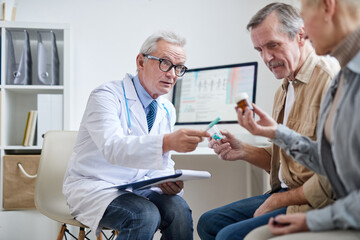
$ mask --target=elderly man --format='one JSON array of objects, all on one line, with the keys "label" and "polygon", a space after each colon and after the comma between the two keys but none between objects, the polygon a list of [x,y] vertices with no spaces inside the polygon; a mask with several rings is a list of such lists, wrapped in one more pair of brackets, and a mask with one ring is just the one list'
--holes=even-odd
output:
[{"label": "elderly man", "polygon": [[[321,100],[329,85],[332,78],[339,69],[338,64],[332,60],[321,58],[315,54],[310,42],[306,40],[303,23],[298,11],[290,5],[279,3],[272,3],[262,9],[252,18],[247,27],[251,33],[251,37],[254,47],[260,54],[265,63],[277,79],[283,79],[283,84],[276,92],[274,100],[273,116],[275,120],[313,139],[315,138],[316,127]],[[332,202],[332,192],[327,180],[297,163],[276,145],[264,149],[249,145],[237,139],[229,133],[223,133],[227,137],[219,142],[212,141],[210,145],[221,159],[230,161],[243,160],[262,168],[270,174],[271,189],[270,193],[241,200],[207,212],[201,216],[197,228],[201,239],[242,239],[254,228],[267,224],[270,218],[279,214],[288,212],[305,211],[310,209],[323,207]]]},{"label": "elderly man", "polygon": [[[307,35],[311,40],[317,53],[321,55],[330,54],[338,60],[342,69],[334,79],[330,88],[323,99],[319,116],[317,135],[317,141],[313,141],[275,122],[268,116],[256,108],[256,112],[262,120],[256,124],[248,113],[243,114],[239,112],[239,123],[249,130],[253,134],[262,135],[273,139],[274,143],[278,145],[292,156],[295,160],[321,174],[327,176],[336,195],[337,201],[331,205],[324,208],[296,214],[278,216],[270,220],[268,225],[255,230],[246,237],[250,239],[285,239],[289,240],[308,239],[328,240],[349,239],[360,240],[360,130],[359,126],[360,120],[360,114],[354,109],[360,109],[360,0],[302,0],[302,14]],[[269,231],[274,234],[290,234],[285,236],[274,237]]]},{"label": "elderly man", "polygon": [[160,229],[164,239],[181,239],[188,240],[193,238],[193,231],[191,211],[183,198],[179,195],[183,188],[183,181],[165,183],[155,187],[142,190],[128,191],[120,191],[111,187],[175,173],[174,172],[174,163],[171,159],[170,151],[186,152],[194,150],[203,137],[210,137],[205,131],[184,129],[172,132],[175,121],[175,110],[172,104],[161,95],[168,93],[172,89],[176,82],[186,71],[185,63],[186,57],[184,49],[185,39],[171,32],[164,31],[152,35],[144,42],[136,59],[138,74],[134,76],[127,74],[123,80],[106,83],[94,90],[90,95],[81,124],[75,147],[64,178],[63,192],[66,197],[72,215],[79,221],[99,234],[100,230],[105,227],[119,231],[118,239],[152,239],[155,232]]}]

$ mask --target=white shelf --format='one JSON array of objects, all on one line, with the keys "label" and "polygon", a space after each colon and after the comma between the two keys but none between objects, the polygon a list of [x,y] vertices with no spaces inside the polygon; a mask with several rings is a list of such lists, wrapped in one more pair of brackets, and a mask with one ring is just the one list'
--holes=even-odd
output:
[{"label": "white shelf", "polygon": [[4,150],[41,150],[41,147],[39,146],[25,146],[16,145],[12,146],[5,146],[1,148]]},{"label": "white shelf", "polygon": [[[13,155],[22,154],[39,154],[42,147],[36,144],[33,146],[22,146],[28,112],[31,110],[38,110],[38,94],[58,94],[62,95],[63,104],[51,109],[58,109],[62,112],[62,116],[63,129],[68,129],[69,123],[65,120],[69,118],[69,107],[70,57],[70,25],[59,23],[46,23],[14,22],[0,21],[1,55],[1,78],[0,91],[1,95],[0,112],[0,176],[0,212],[3,206],[3,162],[4,155],[9,154]],[[55,35],[56,43],[60,65],[59,66],[59,85],[38,85],[38,42],[39,32],[52,31]],[[8,44],[12,43],[15,55],[11,59],[15,59],[14,63],[18,64],[24,47],[25,37],[19,33],[27,31],[29,38],[29,45],[32,62],[31,72],[32,84],[26,85],[16,85],[8,84],[7,75],[9,61],[9,50],[13,48]],[[43,38],[43,47],[52,45],[50,38]],[[49,55],[46,55],[45,59],[49,59]],[[12,42],[10,40],[12,35]]]},{"label": "white shelf", "polygon": [[63,30],[70,29],[70,24],[64,23],[47,23],[27,22],[23,22],[5,21],[0,21],[0,28],[4,28],[21,29],[44,29]]},{"label": "white shelf", "polygon": [[32,94],[47,93],[51,93],[55,94],[62,93],[64,89],[64,86],[50,86],[30,85],[5,85],[2,89],[6,90],[10,92],[24,94]]},{"label": "white shelf", "polygon": [[62,86],[57,86],[39,85],[7,85],[3,86],[3,89],[6,89],[16,91],[27,91],[36,90],[34,91],[43,90],[62,90],[65,88]]}]

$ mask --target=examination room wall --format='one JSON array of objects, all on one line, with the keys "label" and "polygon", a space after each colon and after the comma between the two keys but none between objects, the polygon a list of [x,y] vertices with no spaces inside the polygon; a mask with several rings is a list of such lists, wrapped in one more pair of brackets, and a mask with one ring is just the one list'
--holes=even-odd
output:
[{"label": "examination room wall", "polygon": [[[90,92],[99,85],[111,80],[122,79],[127,72],[136,74],[136,67],[135,60],[142,42],[152,33],[161,29],[168,29],[176,31],[186,37],[187,64],[188,68],[195,68],[255,61],[259,62],[256,102],[264,110],[271,113],[274,92],[281,82],[275,79],[253,47],[246,25],[254,13],[262,7],[273,1],[265,0],[255,0],[249,1],[239,0],[154,0],[16,0],[17,4],[16,21],[23,22],[44,22],[69,23],[71,28],[70,47],[70,114],[69,125],[71,130],[77,130]],[[227,165],[212,154],[208,166],[214,174],[219,173],[230,182],[234,176],[235,182],[233,187],[226,182],[218,182],[213,186],[201,187],[198,182],[194,186],[200,186],[193,190],[198,191],[205,197],[210,196],[215,197],[203,203],[196,202],[195,196],[190,198],[195,207],[201,206],[195,210],[194,221],[195,228],[200,214],[206,210],[247,196],[249,191],[244,190],[246,178],[245,163],[237,163]],[[28,211],[19,211],[14,214],[0,211],[0,239],[55,239],[57,228],[49,219],[39,217]],[[194,168],[200,169],[208,163],[207,155],[195,156],[191,159],[185,155],[179,155],[174,157],[182,168],[192,168],[191,161],[195,161]],[[242,131],[236,123],[230,126],[220,126],[229,129],[235,133]],[[295,0],[283,0],[283,2],[299,6],[299,2]],[[227,189],[229,195],[223,194],[221,189],[214,189],[216,185]],[[236,196],[230,192],[242,189]],[[218,174],[217,180],[223,178]],[[22,229],[21,233],[16,229]],[[195,239],[199,238],[195,233]]]},{"label": "examination room wall", "polygon": [[[187,38],[187,67],[194,68],[253,61],[259,61],[259,68],[257,94],[257,102],[259,106],[271,113],[273,93],[279,83],[273,76],[263,63],[258,54],[253,48],[246,25],[251,17],[257,10],[272,1],[264,0],[245,1],[241,0],[187,0],[178,1],[168,0],[29,0],[17,0],[17,21],[48,22],[63,22],[71,24],[71,81],[70,88],[71,114],[70,128],[77,129],[90,92],[94,88],[102,83],[112,80],[123,78],[126,72],[135,73],[136,69],[135,58],[142,43],[148,35],[160,29],[173,29]],[[281,2],[296,3],[296,0],[289,0]]]}]

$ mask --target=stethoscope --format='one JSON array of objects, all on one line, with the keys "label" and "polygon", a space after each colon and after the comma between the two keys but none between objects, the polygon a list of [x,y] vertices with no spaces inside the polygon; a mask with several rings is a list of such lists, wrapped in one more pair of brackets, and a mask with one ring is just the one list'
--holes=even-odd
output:
[{"label": "stethoscope", "polygon": [[[128,118],[127,124],[128,122],[128,127],[127,131],[130,136],[132,134],[132,130],[131,128],[132,126],[130,117],[130,113],[128,105],[128,103],[125,90],[124,83],[125,82],[122,82],[122,86],[124,94],[126,110],[127,114],[127,120]],[[170,115],[168,109],[166,108],[164,104],[162,104],[164,108],[166,110],[167,118],[168,116],[169,127],[170,132],[171,130],[171,123],[170,118],[171,120]]]}]

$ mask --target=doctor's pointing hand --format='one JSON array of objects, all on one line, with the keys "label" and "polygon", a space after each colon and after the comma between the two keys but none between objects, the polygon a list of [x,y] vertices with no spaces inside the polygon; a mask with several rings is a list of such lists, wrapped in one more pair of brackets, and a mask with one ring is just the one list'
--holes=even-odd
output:
[{"label": "doctor's pointing hand", "polygon": [[194,151],[198,144],[199,143],[203,141],[203,137],[210,137],[209,133],[205,131],[189,129],[181,129],[169,134],[165,134],[163,140],[163,153],[165,153],[171,150],[173,150],[177,152],[187,152]]}]

